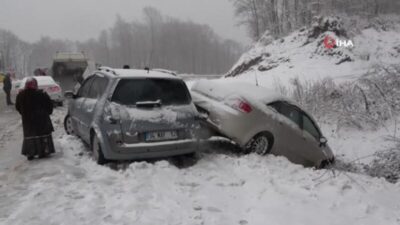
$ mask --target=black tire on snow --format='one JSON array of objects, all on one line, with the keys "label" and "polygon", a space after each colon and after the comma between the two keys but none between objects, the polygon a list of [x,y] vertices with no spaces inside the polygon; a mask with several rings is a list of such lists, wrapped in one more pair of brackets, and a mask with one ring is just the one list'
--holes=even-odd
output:
[{"label": "black tire on snow", "polygon": [[[75,130],[74,132],[72,125],[72,121],[70,116],[71,115],[67,115],[64,120],[64,128],[67,134],[70,135],[76,135]],[[67,120],[71,120],[71,121],[69,121]],[[72,130],[70,130],[68,129],[72,129]],[[68,124],[69,123],[71,124]],[[69,126],[71,127],[68,127]]]}]

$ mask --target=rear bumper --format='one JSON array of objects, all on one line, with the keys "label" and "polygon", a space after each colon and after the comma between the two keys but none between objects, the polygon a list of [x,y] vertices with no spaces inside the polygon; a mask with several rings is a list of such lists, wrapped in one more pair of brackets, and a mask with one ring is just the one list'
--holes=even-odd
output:
[{"label": "rear bumper", "polygon": [[107,152],[107,147],[103,152],[105,157],[110,160],[136,160],[167,157],[180,155],[187,154],[199,151],[199,141],[195,139],[187,139],[185,140],[168,141],[162,142],[146,143],[128,144],[124,144],[120,145],[116,144],[112,146],[111,145]]}]

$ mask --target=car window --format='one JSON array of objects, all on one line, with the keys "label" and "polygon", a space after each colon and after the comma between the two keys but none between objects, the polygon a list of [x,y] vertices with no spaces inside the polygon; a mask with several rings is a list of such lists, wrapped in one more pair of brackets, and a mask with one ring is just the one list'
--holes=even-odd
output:
[{"label": "car window", "polygon": [[78,92],[78,97],[88,97],[89,95],[90,88],[93,82],[94,78],[95,77],[91,77],[86,80],[85,80],[83,84],[80,88]]},{"label": "car window", "polygon": [[127,105],[136,105],[137,102],[154,101],[161,100],[161,105],[176,105],[189,104],[191,100],[190,95],[185,83],[181,80],[173,79],[151,78],[145,78],[141,79],[124,79],[119,82],[113,94],[112,101],[122,104]]},{"label": "car window", "polygon": [[284,103],[279,101],[278,102],[274,102],[267,105],[269,106],[276,110],[278,112],[280,112],[281,105]]},{"label": "car window", "polygon": [[291,105],[287,104],[282,104],[280,108],[280,112],[285,116],[288,118],[300,127],[301,127],[301,114],[299,110],[295,107]]},{"label": "car window", "polygon": [[104,77],[102,77],[96,76],[94,79],[89,92],[88,97],[89,98],[91,98],[96,99],[101,97],[101,96],[104,92],[108,84],[108,79]]},{"label": "car window", "polygon": [[285,102],[277,101],[279,102],[276,102],[269,104],[269,106],[276,110],[276,111],[292,121],[299,126],[300,129],[301,125],[302,120],[301,117],[302,114],[300,110],[296,107]]},{"label": "car window", "polygon": [[303,121],[303,130],[307,132],[311,135],[317,140],[319,140],[321,136],[320,132],[319,131],[312,120],[306,115],[304,114],[302,115]]}]

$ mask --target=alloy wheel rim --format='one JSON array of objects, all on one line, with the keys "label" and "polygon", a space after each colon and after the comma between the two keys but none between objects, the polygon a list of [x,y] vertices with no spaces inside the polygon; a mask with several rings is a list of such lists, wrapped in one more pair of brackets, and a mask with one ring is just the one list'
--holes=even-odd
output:
[{"label": "alloy wheel rim", "polygon": [[268,150],[268,144],[269,146],[268,138],[264,136],[260,136],[262,137],[257,138],[254,144],[255,145],[255,149],[254,147],[256,153],[262,155],[266,154]]},{"label": "alloy wheel rim", "polygon": [[67,131],[69,134],[73,134],[75,132],[73,130],[71,117],[68,117],[67,122]]}]

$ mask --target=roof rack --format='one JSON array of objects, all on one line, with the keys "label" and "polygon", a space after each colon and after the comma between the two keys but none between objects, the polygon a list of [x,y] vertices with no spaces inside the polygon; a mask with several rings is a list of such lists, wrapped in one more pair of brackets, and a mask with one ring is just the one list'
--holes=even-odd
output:
[{"label": "roof rack", "polygon": [[113,68],[109,67],[102,66],[98,68],[98,70],[103,71],[109,72],[115,75],[117,75],[117,74],[114,70]]},{"label": "roof rack", "polygon": [[153,71],[164,73],[171,74],[169,75],[177,76],[177,72],[164,69],[160,69],[156,68],[157,69],[150,69]]}]

